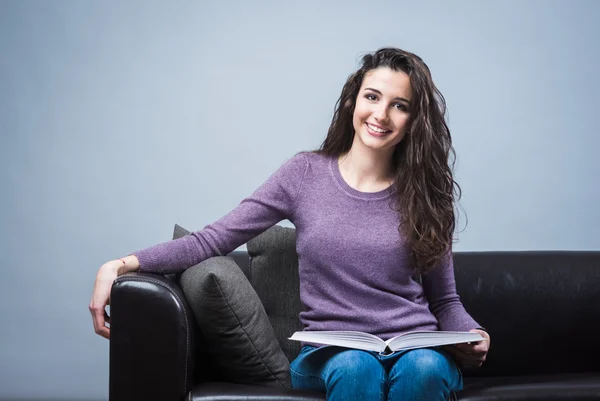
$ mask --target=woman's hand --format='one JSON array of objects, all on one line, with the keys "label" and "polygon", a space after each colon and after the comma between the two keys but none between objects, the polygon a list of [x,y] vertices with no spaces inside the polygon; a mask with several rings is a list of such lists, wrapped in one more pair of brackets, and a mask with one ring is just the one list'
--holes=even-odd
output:
[{"label": "woman's hand", "polygon": [[445,347],[443,348],[453,355],[461,368],[477,368],[481,366],[485,360],[490,346],[490,337],[488,333],[479,329],[474,329],[470,332],[477,332],[485,339],[477,342],[457,344]]},{"label": "woman's hand", "polygon": [[129,256],[108,262],[101,266],[97,274],[91,301],[89,307],[92,317],[95,332],[103,337],[109,339],[110,335],[110,329],[105,324],[110,322],[109,317],[104,308],[110,304],[110,294],[113,283],[118,276],[127,272],[137,271],[140,266],[139,261],[135,255],[129,255]]},{"label": "woman's hand", "polygon": [[91,301],[89,307],[92,316],[95,333],[109,339],[110,335],[110,329],[105,324],[110,322],[109,317],[104,308],[110,303],[110,292],[113,283],[119,274],[119,269],[125,264],[120,260],[115,260],[103,264],[98,271],[95,282]]}]

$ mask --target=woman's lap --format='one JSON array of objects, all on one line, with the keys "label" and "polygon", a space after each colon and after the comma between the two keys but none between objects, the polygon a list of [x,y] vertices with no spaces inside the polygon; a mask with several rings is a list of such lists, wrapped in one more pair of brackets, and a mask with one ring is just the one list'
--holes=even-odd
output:
[{"label": "woman's lap", "polygon": [[445,400],[451,392],[462,389],[462,377],[453,359],[443,351],[437,348],[418,349],[384,355],[375,352],[328,346],[317,348],[306,345],[291,365],[292,386],[296,388],[315,389],[325,391],[329,400],[345,399],[402,400]]}]

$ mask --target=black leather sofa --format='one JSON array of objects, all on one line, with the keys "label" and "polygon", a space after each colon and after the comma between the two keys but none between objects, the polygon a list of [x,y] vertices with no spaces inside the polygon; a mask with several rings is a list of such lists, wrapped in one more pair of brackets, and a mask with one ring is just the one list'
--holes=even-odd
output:
[{"label": "black leather sofa", "polygon": [[[466,308],[490,333],[492,341],[487,361],[482,368],[464,372],[465,388],[452,396],[459,400],[479,401],[558,400],[600,400],[600,251],[512,251],[508,252],[458,252],[454,253],[457,289]],[[212,365],[202,345],[202,337],[176,276],[136,273],[119,277],[113,287],[111,296],[110,401],[195,400],[325,400],[324,394],[288,389],[224,382]],[[249,241],[248,252],[235,252],[230,255],[246,274],[251,275],[256,254],[272,251],[252,248]],[[261,280],[282,280],[286,275],[273,275],[263,268]],[[294,256],[293,238],[287,238],[281,246]],[[296,265],[286,269],[293,275]]]}]

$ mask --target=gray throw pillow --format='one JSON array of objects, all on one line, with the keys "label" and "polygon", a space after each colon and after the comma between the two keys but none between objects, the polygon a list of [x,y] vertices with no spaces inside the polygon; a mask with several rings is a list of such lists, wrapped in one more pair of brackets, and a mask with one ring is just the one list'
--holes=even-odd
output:
[{"label": "gray throw pillow", "polygon": [[[204,349],[210,356],[216,369],[225,380],[238,383],[266,385],[280,387],[291,387],[289,371],[289,363],[276,338],[264,308],[255,291],[242,271],[232,258],[223,256],[208,259],[193,267],[188,269],[181,275],[180,284],[192,309],[202,334]],[[174,239],[190,233],[179,226],[175,226]]]},{"label": "gray throw pillow", "polygon": [[300,350],[302,343],[288,339],[294,332],[304,330],[299,318],[302,308],[299,292],[298,257],[296,251],[296,232],[294,228],[275,225],[247,242],[247,250],[252,259],[250,281],[266,311],[277,338],[284,353],[289,361],[295,360]]}]

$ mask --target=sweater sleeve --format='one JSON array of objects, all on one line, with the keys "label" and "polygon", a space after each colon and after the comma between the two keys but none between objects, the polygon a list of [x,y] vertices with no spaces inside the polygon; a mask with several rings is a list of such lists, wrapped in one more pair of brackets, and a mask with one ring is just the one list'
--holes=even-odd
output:
[{"label": "sweater sleeve", "polygon": [[295,210],[295,201],[302,184],[308,161],[305,154],[300,153],[287,161],[273,174],[250,196],[242,200],[239,205],[223,217],[202,229],[187,236],[150,247],[134,253],[140,263],[140,271],[162,273],[175,273],[180,272],[199,263],[204,260],[214,256],[226,255],[252,238],[258,235],[281,220],[288,219],[293,222]]},{"label": "sweater sleeve", "polygon": [[428,299],[430,309],[438,321],[440,331],[467,331],[481,327],[467,312],[461,302],[456,290],[453,261],[451,253],[445,258],[444,263],[423,276],[422,280],[425,293]]}]

